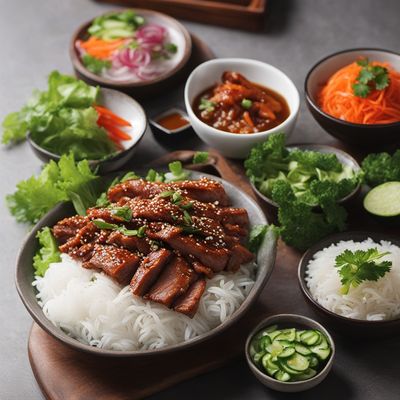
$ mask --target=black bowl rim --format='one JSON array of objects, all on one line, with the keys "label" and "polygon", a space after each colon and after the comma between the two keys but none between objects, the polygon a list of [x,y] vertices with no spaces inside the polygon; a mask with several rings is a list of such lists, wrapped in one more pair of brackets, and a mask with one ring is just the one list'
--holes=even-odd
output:
[{"label": "black bowl rim", "polygon": [[303,294],[311,303],[315,307],[324,314],[331,318],[356,326],[369,327],[367,328],[389,326],[400,322],[400,316],[397,318],[389,320],[383,320],[371,321],[345,317],[335,313],[327,309],[317,302],[312,296],[305,281],[305,272],[307,265],[305,264],[305,260],[314,256],[316,252],[322,250],[321,243],[328,242],[323,248],[325,248],[332,244],[337,243],[342,240],[350,240],[359,241],[356,237],[361,235],[365,239],[370,238],[375,241],[373,237],[380,236],[380,240],[384,240],[388,241],[400,247],[400,240],[393,235],[378,232],[362,230],[358,230],[356,231],[349,231],[336,233],[325,238],[312,246],[304,253],[299,262],[297,275],[300,288]]},{"label": "black bowl rim", "polygon": [[[297,143],[286,146],[288,148],[302,148],[305,150],[311,150],[306,147],[315,147],[333,150],[332,153],[339,153],[353,162],[355,166],[355,171],[360,171],[361,169],[359,163],[355,160],[353,156],[343,150],[340,149],[333,146],[323,144],[305,143]],[[264,201],[268,204],[274,207],[279,208],[278,204],[260,192],[256,186],[250,181],[253,191]],[[361,186],[361,182],[359,182],[355,188],[350,193],[339,200],[338,203],[340,204],[348,200],[357,194]]]},{"label": "black bowl rim", "polygon": [[324,117],[337,124],[341,124],[350,127],[361,129],[368,129],[391,128],[400,128],[400,121],[387,124],[364,124],[354,123],[339,119],[328,114],[323,111],[312,99],[310,94],[308,90],[308,82],[311,75],[322,63],[329,59],[337,56],[342,54],[359,51],[359,52],[366,51],[374,51],[392,54],[398,56],[400,59],[400,53],[390,50],[379,48],[370,48],[363,47],[359,48],[352,48],[338,51],[326,56],[313,65],[307,74],[305,79],[304,86],[304,92],[305,98],[308,104],[318,113]]},{"label": "black bowl rim", "polygon": [[[245,344],[245,354],[248,365],[254,374],[253,367],[269,381],[284,385],[294,386],[302,386],[302,384],[315,381],[324,373],[331,368],[334,362],[336,351],[336,345],[328,329],[316,320],[310,317],[299,314],[285,313],[277,314],[271,315],[259,322],[252,330],[247,337]],[[272,323],[277,325],[282,324],[290,324],[294,319],[299,319],[302,321],[293,322],[294,325],[303,325],[311,328],[310,323],[315,324],[329,340],[331,348],[331,353],[323,368],[312,378],[301,381],[285,382],[275,379],[256,367],[251,359],[249,352],[249,347],[252,339],[261,329],[266,327]],[[281,322],[272,320],[279,319],[283,321]]]},{"label": "black bowl rim", "polygon": [[[25,238],[18,253],[14,278],[16,288],[19,296],[26,309],[37,324],[54,338],[58,340],[62,343],[74,349],[85,353],[104,357],[127,358],[146,358],[152,356],[168,355],[172,353],[191,348],[212,338],[217,336],[239,321],[257,299],[262,290],[272,274],[274,268],[277,250],[277,238],[271,230],[265,237],[263,243],[267,248],[269,239],[271,242],[271,261],[268,269],[263,277],[257,281],[251,290],[250,295],[246,297],[236,312],[229,318],[221,324],[207,332],[187,341],[162,348],[153,350],[132,351],[107,350],[82,343],[62,332],[63,331],[50,323],[53,329],[49,329],[43,321],[46,317],[37,314],[35,307],[30,304],[29,300],[25,298],[24,290],[20,282],[20,265],[23,252],[28,243],[32,240],[32,235],[43,226],[43,221],[49,217],[51,213],[56,213],[66,208],[69,202],[65,202],[57,205],[51,210],[34,226],[29,234]],[[219,177],[204,173],[198,172],[202,176],[209,177],[230,185],[244,196],[265,219],[259,223],[269,223],[263,211],[256,201],[247,194],[233,184]],[[104,179],[115,177],[118,172],[101,177]],[[136,172],[140,173],[142,172],[139,168]],[[187,171],[192,173],[198,171]]]},{"label": "black bowl rim", "polygon": [[[139,144],[149,127],[149,123],[147,115],[143,107],[138,101],[124,93],[117,90],[116,89],[101,87],[99,91],[105,91],[106,94],[108,91],[117,92],[122,95],[126,96],[131,101],[135,102],[138,107],[143,114],[145,119],[145,123],[142,131],[139,136],[138,140],[127,148],[121,151],[117,151],[116,153],[112,153],[108,156],[103,159],[93,159],[87,160],[90,165],[97,165],[105,163],[111,163],[124,157],[128,153],[135,147]],[[63,154],[59,154],[53,153],[48,150],[43,148],[32,139],[30,130],[26,133],[26,138],[30,145],[37,151],[42,154],[49,159],[59,161]]]},{"label": "black bowl rim", "polygon": [[[74,68],[78,69],[78,72],[92,81],[102,86],[105,85],[116,88],[134,88],[145,87],[157,84],[170,78],[179,72],[189,61],[192,51],[192,41],[190,33],[184,25],[176,19],[171,16],[164,13],[149,9],[132,7],[128,8],[108,10],[81,24],[73,33],[69,48],[69,56]],[[83,64],[76,50],[75,43],[82,31],[87,31],[88,26],[91,24],[96,17],[106,15],[115,12],[123,12],[128,10],[133,10],[139,14],[144,12],[146,13],[155,15],[164,19],[169,20],[177,27],[184,37],[185,45],[184,55],[181,61],[173,68],[168,71],[164,74],[152,80],[135,82],[131,81],[115,81],[111,79],[104,78],[89,71]]]}]

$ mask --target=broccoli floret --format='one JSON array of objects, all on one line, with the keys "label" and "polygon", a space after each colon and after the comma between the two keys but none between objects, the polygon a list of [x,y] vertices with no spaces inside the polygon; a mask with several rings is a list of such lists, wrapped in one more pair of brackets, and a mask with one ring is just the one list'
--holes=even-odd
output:
[{"label": "broccoli floret", "polygon": [[393,181],[400,181],[400,148],[391,156],[386,152],[375,154],[370,154],[363,160],[362,164],[362,168],[364,172],[364,179],[367,184],[373,187],[386,182]]},{"label": "broccoli floret", "polygon": [[331,153],[324,153],[315,151],[294,149],[294,150],[290,152],[290,160],[296,161],[305,166],[313,168],[318,168],[327,171],[341,172],[343,167],[335,154]]},{"label": "broccoli floret", "polygon": [[[345,229],[345,222],[347,215],[343,207],[336,204],[337,191],[334,185],[326,186],[320,186],[318,185],[314,187],[314,194],[320,203],[321,209],[320,211],[296,198],[289,184],[283,181],[278,181],[274,186],[272,194],[273,200],[279,205],[278,218],[280,226],[280,233],[283,240],[289,245],[301,250],[305,250],[324,237],[339,230]],[[326,189],[327,193],[321,193]]]},{"label": "broccoli floret", "polygon": [[247,176],[249,176],[253,183],[255,182],[259,182],[268,177],[274,177],[281,171],[288,171],[288,161],[286,160],[289,153],[285,146],[285,135],[281,132],[276,134],[271,134],[266,141],[258,144],[252,148],[249,156],[246,160],[244,164]]}]

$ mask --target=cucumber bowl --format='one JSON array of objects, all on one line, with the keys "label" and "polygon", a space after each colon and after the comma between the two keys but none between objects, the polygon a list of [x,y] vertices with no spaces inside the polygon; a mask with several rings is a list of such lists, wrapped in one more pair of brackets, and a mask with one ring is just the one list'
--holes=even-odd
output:
[{"label": "cucumber bowl", "polygon": [[274,390],[284,392],[299,392],[311,389],[320,383],[325,379],[332,367],[335,354],[335,347],[334,342],[328,331],[316,321],[304,316],[292,314],[280,314],[269,317],[256,326],[247,339],[245,347],[246,359],[251,371],[262,384]]}]

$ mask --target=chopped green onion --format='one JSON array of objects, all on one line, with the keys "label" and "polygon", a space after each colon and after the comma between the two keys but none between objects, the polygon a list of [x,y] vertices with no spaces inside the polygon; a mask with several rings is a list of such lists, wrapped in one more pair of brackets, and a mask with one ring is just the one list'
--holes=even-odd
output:
[{"label": "chopped green onion", "polygon": [[197,151],[193,157],[193,159],[192,163],[194,164],[203,163],[207,162],[209,157],[209,153],[204,151]]},{"label": "chopped green onion", "polygon": [[253,103],[251,100],[247,99],[243,99],[241,103],[242,107],[246,109],[250,109]]}]

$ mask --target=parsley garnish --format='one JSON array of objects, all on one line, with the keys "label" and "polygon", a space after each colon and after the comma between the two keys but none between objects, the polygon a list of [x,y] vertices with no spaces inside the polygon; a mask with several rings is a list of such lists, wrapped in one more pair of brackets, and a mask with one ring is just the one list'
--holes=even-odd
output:
[{"label": "parsley garnish", "polygon": [[88,54],[86,54],[82,56],[82,61],[86,68],[87,69],[95,74],[97,74],[101,73],[103,69],[107,69],[111,67],[111,61],[107,60],[104,60],[93,57]]},{"label": "parsley garnish", "polygon": [[386,261],[376,262],[390,252],[381,253],[375,248],[371,248],[365,251],[361,250],[354,251],[346,250],[336,257],[335,261],[335,265],[341,278],[342,287],[340,291],[344,294],[348,294],[350,287],[356,287],[363,281],[376,281],[390,271],[392,264],[390,261]]},{"label": "parsley garnish", "polygon": [[360,97],[365,98],[369,95],[372,90],[382,90],[386,88],[390,83],[389,74],[387,68],[380,66],[374,66],[369,62],[368,58],[357,60],[357,64],[362,67],[359,74],[356,79],[356,83],[352,84],[354,95]]}]

